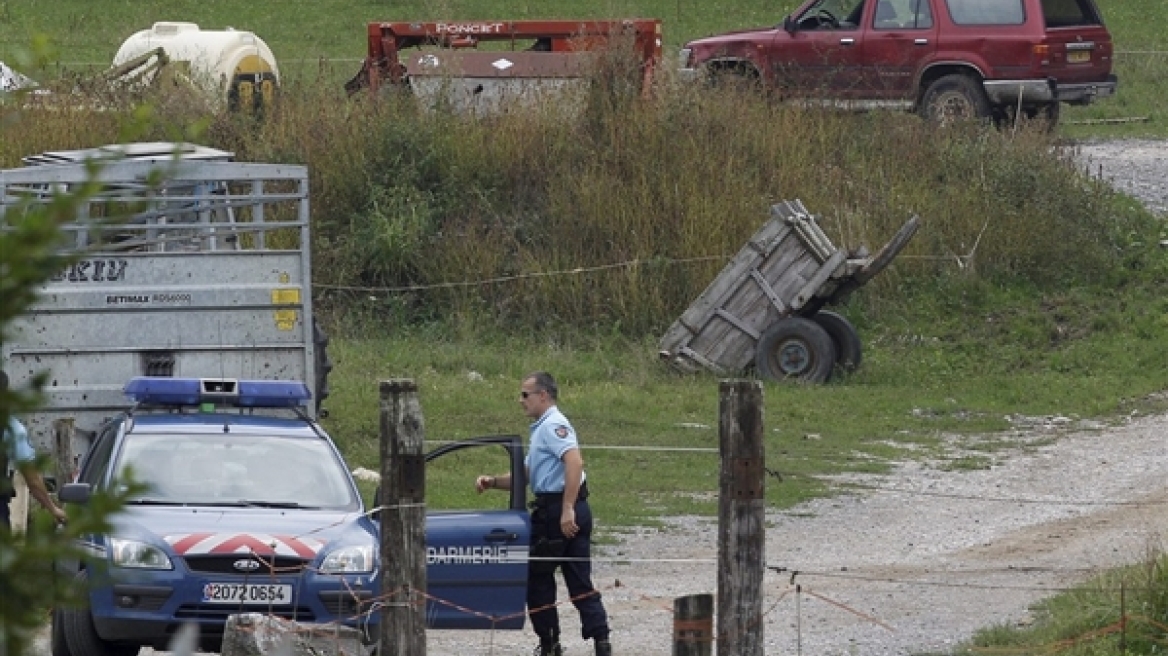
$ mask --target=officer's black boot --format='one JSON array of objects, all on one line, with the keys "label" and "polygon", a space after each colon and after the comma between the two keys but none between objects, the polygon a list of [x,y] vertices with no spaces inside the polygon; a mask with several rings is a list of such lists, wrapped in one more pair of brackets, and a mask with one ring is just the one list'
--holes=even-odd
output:
[{"label": "officer's black boot", "polygon": [[563,656],[563,651],[558,639],[557,634],[549,637],[540,636],[540,644],[535,652],[535,656]]},{"label": "officer's black boot", "polygon": [[612,647],[610,641],[607,639],[594,639],[595,655],[598,656],[612,656]]}]

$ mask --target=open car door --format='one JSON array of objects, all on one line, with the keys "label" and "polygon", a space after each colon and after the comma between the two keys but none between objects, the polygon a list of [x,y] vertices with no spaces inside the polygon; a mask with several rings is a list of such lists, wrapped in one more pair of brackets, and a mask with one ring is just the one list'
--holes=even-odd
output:
[{"label": "open car door", "polygon": [[[529,515],[526,508],[526,476],[522,440],[516,435],[473,438],[444,445],[426,454],[427,473],[431,462],[446,455],[471,449],[504,449],[513,485],[505,507],[496,509],[428,511],[426,522],[427,576],[428,596],[426,611],[427,626],[437,629],[523,629],[526,616],[525,605],[529,548],[531,535]],[[480,497],[484,506],[499,501],[499,494],[487,493]]]}]

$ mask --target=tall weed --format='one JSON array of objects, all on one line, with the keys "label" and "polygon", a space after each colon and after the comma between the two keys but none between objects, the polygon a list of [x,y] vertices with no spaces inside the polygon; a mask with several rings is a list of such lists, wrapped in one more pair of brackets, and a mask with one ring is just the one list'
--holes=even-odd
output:
[{"label": "tall weed", "polygon": [[[860,310],[873,319],[896,307],[908,290],[929,288],[946,279],[976,284],[1027,284],[1041,293],[1087,284],[1110,284],[1145,265],[1161,226],[1079,170],[1049,134],[1038,129],[998,130],[976,124],[942,128],[899,113],[856,114],[783,105],[751,91],[706,90],[659,80],[651,99],[639,96],[627,61],[616,56],[602,63],[581,94],[472,114],[451,107],[426,109],[407,93],[347,97],[321,73],[316,81],[285,85],[277,108],[262,117],[219,115],[211,121],[204,140],[245,160],[308,163],[312,175],[315,273],[320,308],[333,316],[353,311],[397,322],[457,321],[484,329],[516,323],[550,328],[572,326],[639,335],[659,331],[684,310],[767,218],[770,203],[800,197],[840,248],[878,250],[912,213],[922,217],[921,231],[894,265],[857,295]],[[47,114],[1,151],[8,166],[32,151],[98,145],[114,140],[120,115],[106,110]],[[202,118],[196,110],[184,115],[182,103],[165,103],[151,138],[184,138]]]}]

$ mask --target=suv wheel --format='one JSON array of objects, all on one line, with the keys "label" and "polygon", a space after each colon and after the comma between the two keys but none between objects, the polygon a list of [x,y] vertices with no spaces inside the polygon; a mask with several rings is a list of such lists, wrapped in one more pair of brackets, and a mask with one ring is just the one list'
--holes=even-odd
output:
[{"label": "suv wheel", "polygon": [[924,118],[943,124],[948,124],[956,121],[985,119],[991,116],[991,108],[988,98],[978,82],[970,76],[962,74],[952,74],[941,77],[930,85],[926,91],[921,102],[920,111]]},{"label": "suv wheel", "polygon": [[728,65],[711,66],[706,69],[707,81],[709,88],[725,93],[755,92],[762,88],[760,76],[756,70],[744,64]]},{"label": "suv wheel", "polygon": [[1061,103],[1057,101],[1046,105],[1027,109],[1025,114],[1028,119],[1034,120],[1043,121],[1047,130],[1052,130],[1057,126],[1060,116]]}]

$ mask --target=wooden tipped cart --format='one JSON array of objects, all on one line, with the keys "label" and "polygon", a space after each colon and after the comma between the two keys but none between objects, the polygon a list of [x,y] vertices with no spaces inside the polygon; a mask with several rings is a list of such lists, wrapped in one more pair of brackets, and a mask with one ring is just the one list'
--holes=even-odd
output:
[{"label": "wooden tipped cart", "polygon": [[697,299],[669,329],[660,342],[660,356],[675,368],[688,373],[703,368],[722,375],[742,371],[753,365],[761,377],[776,380],[792,379],[807,382],[825,382],[837,365],[848,371],[859,366],[863,352],[856,328],[841,314],[821,309],[843,299],[883,270],[914,236],[920,219],[912,216],[875,256],[869,257],[863,249],[851,254],[834,246],[799,200],[782,202],[771,207],[771,218],[747,243]]}]

